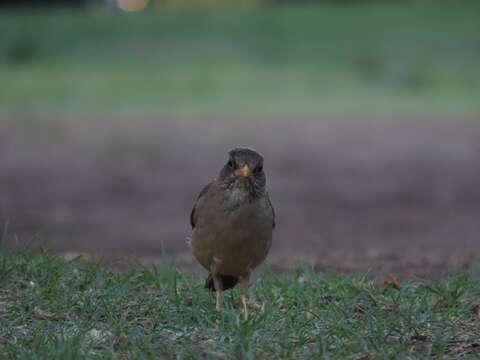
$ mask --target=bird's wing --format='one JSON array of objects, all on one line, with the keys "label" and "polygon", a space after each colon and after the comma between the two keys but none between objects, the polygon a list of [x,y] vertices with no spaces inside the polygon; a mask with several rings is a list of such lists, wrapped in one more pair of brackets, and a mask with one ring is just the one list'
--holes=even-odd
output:
[{"label": "bird's wing", "polygon": [[275,212],[274,208],[272,204],[269,196],[267,192],[267,200],[269,205],[271,209],[273,218],[272,217],[273,223],[272,222],[272,227],[274,230],[276,226],[275,217]]},{"label": "bird's wing", "polygon": [[208,191],[213,183],[213,181],[212,181],[203,188],[199,194],[191,212],[190,217],[190,222],[192,229],[195,227],[196,223],[196,208],[199,201]]}]

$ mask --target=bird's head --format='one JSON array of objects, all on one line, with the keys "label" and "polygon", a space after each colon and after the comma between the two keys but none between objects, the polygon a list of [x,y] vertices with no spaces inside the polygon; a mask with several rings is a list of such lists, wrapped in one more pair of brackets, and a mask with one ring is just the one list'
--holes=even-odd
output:
[{"label": "bird's head", "polygon": [[222,169],[219,176],[219,180],[223,182],[227,187],[247,190],[253,195],[263,193],[265,189],[266,179],[263,169],[263,157],[254,150],[247,148],[235,148],[229,152],[228,160]]}]

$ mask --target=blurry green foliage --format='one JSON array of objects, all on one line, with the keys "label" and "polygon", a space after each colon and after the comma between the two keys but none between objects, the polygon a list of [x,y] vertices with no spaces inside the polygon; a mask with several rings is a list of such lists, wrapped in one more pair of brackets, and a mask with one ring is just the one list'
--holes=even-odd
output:
[{"label": "blurry green foliage", "polygon": [[35,42],[30,39],[16,39],[16,40],[8,42],[2,52],[4,56],[4,61],[8,64],[19,65],[35,61],[35,59],[38,55],[38,53]]},{"label": "blurry green foliage", "polygon": [[148,113],[223,114],[227,113],[280,114],[358,113],[385,112],[476,114],[480,111],[480,68],[479,23],[480,3],[471,1],[430,3],[413,1],[405,3],[371,4],[356,6],[317,5],[213,10],[171,10],[152,8],[141,14],[123,14],[119,11],[0,13],[0,77],[4,85],[0,89],[0,110],[34,109],[75,111],[140,111]]}]

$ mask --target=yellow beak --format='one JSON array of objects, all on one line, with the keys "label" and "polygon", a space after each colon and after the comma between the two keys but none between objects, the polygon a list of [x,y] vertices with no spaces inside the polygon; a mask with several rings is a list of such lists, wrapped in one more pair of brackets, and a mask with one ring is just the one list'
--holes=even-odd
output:
[{"label": "yellow beak", "polygon": [[251,173],[250,169],[246,163],[244,166],[235,170],[234,173],[235,176],[240,176],[245,177],[251,175]]}]

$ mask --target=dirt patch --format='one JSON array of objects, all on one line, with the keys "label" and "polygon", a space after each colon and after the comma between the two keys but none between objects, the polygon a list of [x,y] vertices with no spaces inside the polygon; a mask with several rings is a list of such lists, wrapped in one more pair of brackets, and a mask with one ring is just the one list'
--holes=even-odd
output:
[{"label": "dirt patch", "polygon": [[128,255],[152,260],[163,253],[191,260],[186,240],[190,234],[189,213],[198,192],[218,171],[226,158],[226,152],[235,145],[250,145],[264,153],[270,193],[278,216],[271,262],[280,268],[294,259],[304,259],[322,270],[351,271],[355,270],[394,271],[409,274],[436,274],[475,265],[480,227],[480,125],[474,123],[450,124],[320,125],[310,122],[293,125],[270,122],[231,125],[215,122],[184,122],[142,122],[140,126],[81,125],[57,126],[53,128],[0,128],[0,221],[11,220],[7,246],[12,248],[17,238],[24,242],[41,230],[40,241],[59,252],[87,252],[113,257]]}]

